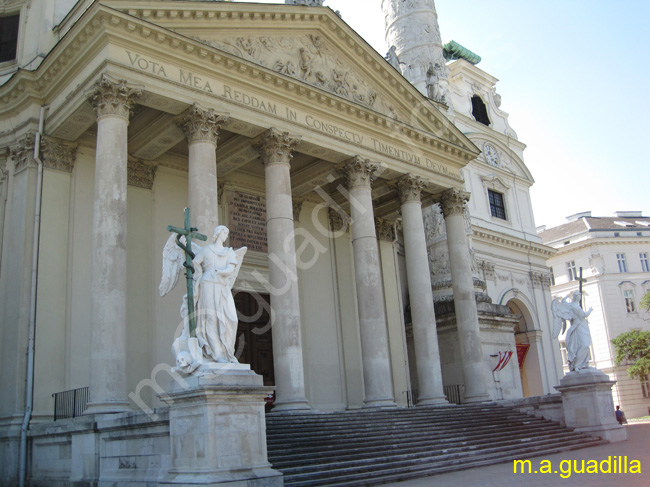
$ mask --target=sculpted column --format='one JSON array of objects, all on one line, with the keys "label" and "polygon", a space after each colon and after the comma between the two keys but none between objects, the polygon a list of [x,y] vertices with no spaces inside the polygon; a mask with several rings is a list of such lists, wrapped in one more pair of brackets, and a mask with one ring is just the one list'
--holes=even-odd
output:
[{"label": "sculpted column", "polygon": [[424,179],[415,176],[407,175],[398,181],[398,188],[401,204],[408,288],[410,301],[418,382],[417,405],[426,405],[446,403],[443,386],[439,350],[428,259],[421,201],[421,191],[427,185]]},{"label": "sculpted column", "polygon": [[192,224],[205,234],[210,236],[218,224],[218,194],[216,160],[216,150],[219,130],[222,124],[228,119],[227,115],[215,113],[212,109],[204,110],[195,104],[185,113],[180,122],[188,141],[189,160],[188,189],[188,204],[191,211]]},{"label": "sculpted column", "polygon": [[142,93],[127,86],[125,81],[115,81],[104,74],[95,87],[91,99],[97,114],[97,130],[95,170],[91,277],[91,345],[90,396],[87,414],[119,412],[128,409],[126,374],[126,291],[127,273],[126,250],[127,208],[127,131],[130,113],[135,97]]},{"label": "sculpted column", "polygon": [[471,266],[471,259],[464,217],[466,202],[469,198],[469,193],[453,189],[443,194],[441,201],[441,206],[446,225],[451,275],[457,326],[465,386],[464,402],[471,402],[490,400],[487,390],[485,375],[485,366],[482,348]]},{"label": "sculpted column", "polygon": [[271,128],[262,138],[256,148],[260,151],[261,159],[265,166],[269,271],[271,290],[272,330],[276,393],[275,410],[309,409],[305,394],[299,294],[298,289],[292,196],[291,192],[290,163],[293,151],[300,139]]},{"label": "sculpted column", "polygon": [[351,230],[354,260],[355,279],[357,294],[365,394],[364,407],[395,406],[391,370],[383,290],[380,267],[379,252],[375,227],[371,190],[373,176],[379,166],[357,157],[347,163],[344,167],[348,180],[351,208]]}]

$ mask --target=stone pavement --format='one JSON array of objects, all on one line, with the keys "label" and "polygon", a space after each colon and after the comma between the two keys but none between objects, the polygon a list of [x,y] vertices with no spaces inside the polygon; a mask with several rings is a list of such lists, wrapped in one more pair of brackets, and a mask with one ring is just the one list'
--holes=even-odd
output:
[{"label": "stone pavement", "polygon": [[[528,487],[570,487],[574,486],[587,487],[605,487],[621,485],[627,487],[648,487],[650,483],[650,423],[626,424],[628,441],[609,444],[551,455],[531,458],[532,471],[537,470],[543,460],[550,460],[554,473],[513,473],[513,462],[464,470],[402,482],[386,484],[390,487],[503,487],[524,485]],[[574,460],[577,461],[577,469],[581,469],[582,461],[595,460],[600,462],[612,456],[612,472],[614,472],[614,457],[627,457],[629,465],[632,460],[640,461],[642,474],[626,473],[579,473],[569,472],[569,463],[560,464],[564,460],[571,460],[570,468],[574,469]],[[567,472],[562,478],[562,471]]]}]

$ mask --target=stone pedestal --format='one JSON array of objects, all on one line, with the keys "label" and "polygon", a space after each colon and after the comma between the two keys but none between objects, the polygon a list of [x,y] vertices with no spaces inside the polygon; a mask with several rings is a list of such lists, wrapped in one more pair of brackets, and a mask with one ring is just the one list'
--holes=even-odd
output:
[{"label": "stone pedestal", "polygon": [[555,388],[561,392],[566,426],[570,428],[613,442],[623,441],[627,439],[626,429],[616,421],[611,389],[616,381],[612,381],[608,376],[597,369],[590,368],[577,372],[572,372],[566,375]]},{"label": "stone pedestal", "polygon": [[186,377],[187,388],[173,381],[167,393],[159,396],[170,406],[169,419],[171,454],[169,473],[159,486],[184,486],[279,487],[284,484],[281,473],[272,469],[267,457],[264,399],[274,388],[264,386],[262,377],[249,370],[224,364],[222,370],[200,377]]}]

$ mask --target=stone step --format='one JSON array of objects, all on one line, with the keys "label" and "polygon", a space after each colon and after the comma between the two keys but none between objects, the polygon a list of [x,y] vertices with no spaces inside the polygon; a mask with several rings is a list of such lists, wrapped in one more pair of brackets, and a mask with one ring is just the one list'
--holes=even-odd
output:
[{"label": "stone step", "polygon": [[521,458],[550,451],[556,452],[604,443],[599,440],[573,432],[554,423],[493,404],[472,405],[348,412],[321,414],[267,414],[267,441],[269,460],[284,475],[285,486],[341,486],[366,485],[433,474],[454,469],[506,461],[511,458]]}]

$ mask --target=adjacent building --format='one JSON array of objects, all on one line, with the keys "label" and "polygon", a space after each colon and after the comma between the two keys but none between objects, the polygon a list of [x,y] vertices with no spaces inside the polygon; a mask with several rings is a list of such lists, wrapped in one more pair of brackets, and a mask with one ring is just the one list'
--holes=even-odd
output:
[{"label": "adjacent building", "polygon": [[[613,387],[614,401],[625,411],[627,418],[650,415],[650,381],[648,377],[641,381],[628,377],[626,365],[614,366],[615,350],[611,341],[622,333],[635,329],[650,330],[649,314],[639,308],[639,302],[645,293],[650,292],[650,218],[637,211],[617,211],[614,217],[595,217],[589,212],[578,213],[567,218],[568,222],[553,228],[541,228],[539,234],[545,244],[558,250],[548,261],[554,274],[553,296],[563,297],[579,289],[582,276],[583,301],[585,309],[593,308],[589,321],[592,338],[591,360],[593,365],[607,374],[618,383]],[[566,354],[563,350],[564,367],[567,371]]]}]

